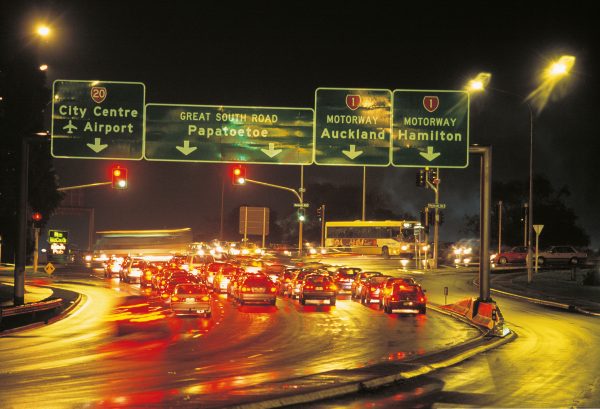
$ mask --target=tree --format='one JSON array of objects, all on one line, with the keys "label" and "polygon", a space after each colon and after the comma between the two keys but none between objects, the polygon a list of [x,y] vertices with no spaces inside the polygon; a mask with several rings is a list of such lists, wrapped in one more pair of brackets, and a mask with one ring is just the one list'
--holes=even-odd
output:
[{"label": "tree", "polygon": [[[3,242],[3,259],[12,260],[16,245],[18,191],[19,187],[20,151],[22,139],[34,135],[43,130],[43,114],[50,100],[50,92],[45,86],[46,77],[44,72],[40,71],[33,55],[24,50],[17,55],[0,60],[0,133],[0,232]],[[57,191],[58,185],[49,148],[48,140],[30,143],[28,192],[29,208],[41,213],[44,217],[40,225],[45,224],[62,199],[62,194]]]},{"label": "tree", "polygon": [[[543,233],[540,237],[540,246],[556,244],[571,244],[577,246],[587,246],[590,240],[588,235],[583,228],[577,225],[577,217],[574,211],[565,204],[565,200],[570,194],[568,187],[564,186],[559,189],[555,189],[547,178],[541,175],[535,175],[534,179],[533,204],[533,224],[540,224],[544,225]],[[491,231],[492,241],[498,237],[498,202],[502,201],[502,243],[511,246],[522,245],[524,240],[525,218],[527,210],[524,204],[528,202],[529,188],[528,183],[513,180],[506,182],[494,182],[492,189],[492,203],[496,205],[491,208]],[[479,215],[465,215],[462,233],[479,234]]]}]

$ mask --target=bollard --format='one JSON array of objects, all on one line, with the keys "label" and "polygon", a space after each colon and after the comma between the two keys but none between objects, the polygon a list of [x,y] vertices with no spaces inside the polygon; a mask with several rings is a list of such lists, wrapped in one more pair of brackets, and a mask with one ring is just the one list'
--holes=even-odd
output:
[{"label": "bollard", "polygon": [[444,292],[445,300],[444,305],[447,305],[448,288],[449,287],[444,287]]}]

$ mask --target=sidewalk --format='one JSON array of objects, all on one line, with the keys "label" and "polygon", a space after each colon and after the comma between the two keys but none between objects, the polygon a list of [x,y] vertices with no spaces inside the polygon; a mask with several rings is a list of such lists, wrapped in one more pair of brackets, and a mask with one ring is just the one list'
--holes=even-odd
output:
[{"label": "sidewalk", "polygon": [[600,315],[600,282],[596,281],[594,286],[584,284],[587,274],[591,271],[596,273],[596,280],[600,279],[600,273],[597,266],[589,268],[578,268],[575,273],[575,280],[573,280],[571,269],[562,269],[542,270],[535,274],[531,283],[527,282],[527,272],[520,272],[500,274],[492,274],[491,285],[492,291],[496,291],[515,295],[530,298],[535,302],[554,304],[561,307],[595,315]]},{"label": "sidewalk", "polygon": [[[49,288],[29,285],[25,285],[24,304],[42,301],[52,296],[54,292]],[[13,284],[0,283],[0,307],[5,308],[14,306],[14,289]]]}]

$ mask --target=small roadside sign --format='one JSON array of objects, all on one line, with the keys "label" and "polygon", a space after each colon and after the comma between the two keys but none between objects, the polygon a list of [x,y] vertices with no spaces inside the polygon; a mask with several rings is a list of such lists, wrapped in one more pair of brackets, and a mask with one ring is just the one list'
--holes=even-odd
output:
[{"label": "small roadside sign", "polygon": [[55,268],[53,264],[49,262],[44,268],[44,270],[48,275],[52,275],[55,270]]},{"label": "small roadside sign", "polygon": [[541,233],[543,229],[544,225],[533,225],[533,228],[537,235],[541,234]]},{"label": "small roadside sign", "polygon": [[446,209],[446,204],[444,203],[428,203],[428,208],[431,208],[436,209],[434,208],[441,209]]}]

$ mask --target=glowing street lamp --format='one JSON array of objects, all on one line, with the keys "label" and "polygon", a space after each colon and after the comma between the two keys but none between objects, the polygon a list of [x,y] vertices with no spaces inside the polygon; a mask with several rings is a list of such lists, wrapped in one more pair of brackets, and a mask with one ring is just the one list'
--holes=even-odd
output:
[{"label": "glowing street lamp", "polygon": [[[503,90],[495,89],[494,90],[517,97],[523,101],[527,106],[529,110],[530,127],[529,184],[527,240],[528,254],[527,259],[528,281],[529,283],[533,281],[533,274],[532,270],[533,260],[533,254],[531,240],[533,233],[533,116],[532,107],[529,100],[537,107],[539,113],[544,107],[550,96],[551,92],[560,79],[569,74],[575,62],[575,56],[561,56],[558,60],[554,62],[544,70],[543,81],[528,97],[524,99],[520,96]],[[465,88],[471,92],[483,91],[486,88],[483,84],[487,85],[491,79],[491,73],[480,73],[476,78],[470,81]]]},{"label": "glowing street lamp", "polygon": [[41,24],[39,25],[38,25],[36,29],[36,33],[41,37],[47,37],[49,36],[51,31],[49,27],[45,25]]}]

